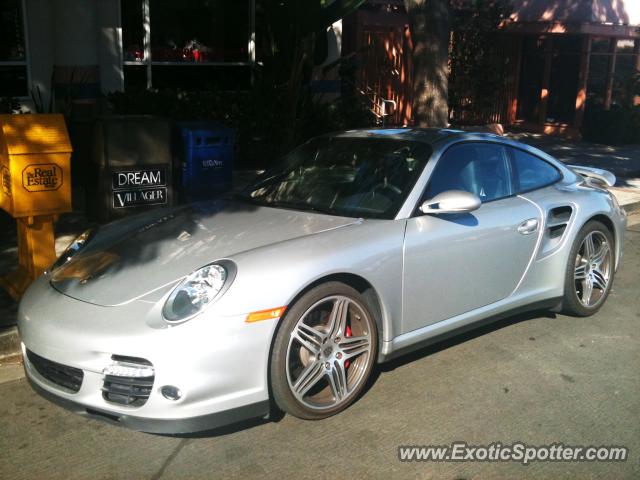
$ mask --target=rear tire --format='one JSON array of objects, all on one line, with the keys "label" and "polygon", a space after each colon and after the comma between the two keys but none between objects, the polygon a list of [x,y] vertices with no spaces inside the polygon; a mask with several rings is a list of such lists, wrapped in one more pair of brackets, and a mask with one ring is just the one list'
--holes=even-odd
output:
[{"label": "rear tire", "polygon": [[310,289],[287,311],[275,339],[270,365],[271,388],[275,402],[280,409],[302,419],[323,419],[341,412],[354,402],[368,381],[377,355],[377,329],[375,319],[370,308],[360,293],[348,285],[338,282],[329,282]]},{"label": "rear tire", "polygon": [[584,317],[593,315],[600,309],[606,300],[613,284],[615,269],[615,246],[612,234],[606,226],[600,222],[593,220],[585,224],[578,234],[571,249],[565,275],[565,289],[563,301],[563,312],[570,315]]}]

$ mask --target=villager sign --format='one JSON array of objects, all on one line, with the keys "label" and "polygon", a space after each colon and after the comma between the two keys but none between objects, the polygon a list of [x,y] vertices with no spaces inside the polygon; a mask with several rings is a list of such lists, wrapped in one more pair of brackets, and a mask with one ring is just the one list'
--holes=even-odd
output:
[{"label": "villager sign", "polygon": [[30,192],[35,192],[57,190],[63,184],[63,178],[62,169],[56,164],[51,163],[49,164],[36,164],[25,167],[22,173],[22,177],[23,187]]},{"label": "villager sign", "polygon": [[147,205],[159,205],[167,203],[167,187],[159,187],[161,188],[129,190],[115,191],[113,193],[113,208],[123,208]]},{"label": "villager sign", "polygon": [[167,204],[167,172],[166,168],[145,168],[136,170],[116,171],[112,172],[113,206],[115,209],[151,205],[160,205]]}]

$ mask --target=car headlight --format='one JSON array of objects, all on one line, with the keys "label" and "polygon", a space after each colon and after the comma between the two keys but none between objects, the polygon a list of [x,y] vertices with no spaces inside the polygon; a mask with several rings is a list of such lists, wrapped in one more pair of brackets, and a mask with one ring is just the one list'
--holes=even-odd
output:
[{"label": "car headlight", "polygon": [[55,261],[50,270],[52,271],[60,267],[65,264],[83,248],[96,233],[96,229],[88,229],[78,236],[74,240],[65,250],[56,261]]},{"label": "car headlight", "polygon": [[231,280],[228,267],[219,263],[212,263],[201,268],[188,275],[172,292],[165,303],[163,310],[163,317],[170,322],[178,322],[190,319],[202,311],[223,293],[223,288],[228,285]]}]

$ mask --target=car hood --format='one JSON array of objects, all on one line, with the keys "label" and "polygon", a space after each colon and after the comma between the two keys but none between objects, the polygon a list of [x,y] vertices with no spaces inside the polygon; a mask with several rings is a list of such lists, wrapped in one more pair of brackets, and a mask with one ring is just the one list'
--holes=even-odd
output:
[{"label": "car hood", "polygon": [[50,273],[52,286],[62,293],[79,300],[104,306],[113,306],[126,303],[163,289],[200,267],[218,259],[228,258],[239,253],[280,242],[318,233],[356,223],[357,219],[306,212],[258,206],[230,200],[216,200],[179,208],[159,210],[118,221],[100,228],[83,249],[68,262]]}]

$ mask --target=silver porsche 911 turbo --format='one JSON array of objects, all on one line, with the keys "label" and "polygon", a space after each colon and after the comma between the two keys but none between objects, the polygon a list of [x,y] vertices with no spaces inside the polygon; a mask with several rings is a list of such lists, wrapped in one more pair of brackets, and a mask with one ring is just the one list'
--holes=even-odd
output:
[{"label": "silver porsche 911 turbo", "polygon": [[622,255],[626,215],[606,188],[616,180],[608,171],[566,166],[539,150],[497,136],[442,129],[383,129],[351,131],[315,138],[300,146],[239,194],[128,218],[81,234],[50,270],[32,285],[20,304],[19,321],[27,377],[36,391],[75,412],[148,432],[169,433],[202,431],[247,418],[266,416],[275,408],[305,419],[322,419],[346,409],[361,393],[375,364],[469,328],[519,311],[545,308],[580,316],[592,315],[605,303]]}]

